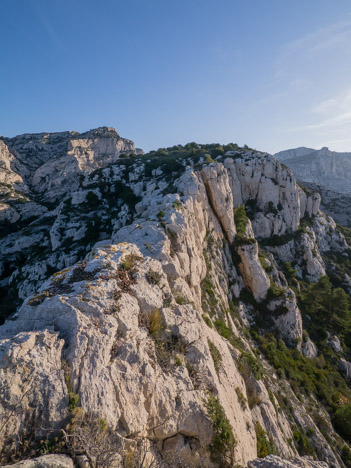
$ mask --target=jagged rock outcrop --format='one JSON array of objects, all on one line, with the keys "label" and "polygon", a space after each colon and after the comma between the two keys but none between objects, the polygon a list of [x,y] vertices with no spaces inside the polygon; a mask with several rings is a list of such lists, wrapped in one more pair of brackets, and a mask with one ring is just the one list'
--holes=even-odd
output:
[{"label": "jagged rock outcrop", "polygon": [[268,290],[270,286],[270,280],[259,260],[258,253],[258,245],[255,239],[251,226],[251,222],[248,220],[245,233],[247,237],[244,241],[240,242],[237,248],[237,251],[240,257],[241,261],[239,268],[243,279],[244,284],[253,294],[256,300],[261,301],[266,298]]},{"label": "jagged rock outcrop", "polygon": [[229,158],[224,161],[230,176],[235,206],[246,204],[255,212],[253,227],[256,237],[267,238],[273,235],[281,235],[290,230],[294,231],[298,228],[300,221],[305,215],[312,216],[318,213],[320,198],[318,194],[307,195],[297,184],[291,170],[282,167],[275,158],[265,155],[255,155],[255,157],[247,157],[234,160]]},{"label": "jagged rock outcrop", "polygon": [[340,341],[338,337],[337,336],[333,336],[329,338],[328,339],[328,345],[337,353],[341,352],[342,349]]},{"label": "jagged rock outcrop", "polygon": [[133,141],[120,137],[114,128],[102,127],[85,133],[71,132],[28,134],[20,135],[13,138],[2,138],[0,149],[1,164],[5,168],[2,178],[6,177],[6,183],[14,183],[15,187],[24,193],[28,193],[29,189],[46,201],[52,201],[65,194],[78,188],[80,176],[93,171],[98,167],[103,167],[116,161],[122,153],[137,153]]},{"label": "jagged rock outcrop", "polygon": [[[322,253],[332,250],[344,255],[349,247],[332,220],[319,211],[319,195],[305,193],[295,182],[293,173],[269,155],[244,150],[214,162],[192,152],[168,158],[163,154],[119,159],[121,152],[136,153],[131,142],[121,139],[115,131],[103,128],[80,135],[72,132],[37,137],[34,143],[29,135],[8,144],[18,162],[13,169],[23,178],[27,195],[23,205],[39,202],[44,186],[57,195],[55,183],[68,170],[63,183],[75,183],[63,198],[48,206],[24,229],[25,214],[19,214],[9,233],[0,240],[2,284],[12,301],[11,306],[4,300],[7,321],[0,328],[0,428],[0,441],[9,459],[14,448],[30,431],[33,442],[63,429],[79,407],[83,413],[97,415],[120,440],[119,466],[123,466],[123,453],[140,439],[147,441],[148,456],[160,467],[170,457],[183,467],[191,456],[193,466],[223,466],[228,462],[245,466],[257,457],[258,446],[263,437],[284,460],[297,456],[298,440],[307,438],[314,455],[336,468],[343,467],[339,452],[334,454],[331,445],[338,439],[325,409],[312,397],[298,395],[281,368],[273,368],[267,359],[269,348],[259,348],[258,326],[264,335],[274,334],[279,351],[292,352],[314,358],[317,351],[312,341],[303,338],[303,322],[285,263],[289,261],[300,279],[316,281],[327,269]],[[328,428],[328,436],[314,423],[307,408],[312,401]],[[20,165],[33,149],[41,147],[26,170]],[[225,445],[212,454],[218,437]],[[246,209],[237,220],[238,208],[245,203]],[[18,193],[15,178],[10,193]],[[67,142],[69,149],[60,157]]]}]

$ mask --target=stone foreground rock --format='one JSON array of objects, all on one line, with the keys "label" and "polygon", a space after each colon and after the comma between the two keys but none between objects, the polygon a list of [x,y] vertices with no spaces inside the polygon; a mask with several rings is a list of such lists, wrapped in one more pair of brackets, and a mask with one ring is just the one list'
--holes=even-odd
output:
[{"label": "stone foreground rock", "polygon": [[324,462],[316,461],[309,457],[297,457],[291,460],[285,460],[277,456],[273,455],[266,456],[268,457],[248,462],[248,468],[328,468],[328,464]]},{"label": "stone foreground rock", "polygon": [[53,455],[45,455],[34,459],[26,460],[10,465],[5,466],[10,466],[16,468],[74,468],[74,464],[72,459],[65,455],[60,455],[57,454]]}]

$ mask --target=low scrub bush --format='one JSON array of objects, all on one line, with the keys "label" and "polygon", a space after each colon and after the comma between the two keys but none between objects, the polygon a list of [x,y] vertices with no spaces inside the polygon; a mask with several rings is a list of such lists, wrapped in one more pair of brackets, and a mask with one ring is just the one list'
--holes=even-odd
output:
[{"label": "low scrub bush", "polygon": [[298,451],[299,455],[303,456],[308,455],[312,456],[314,455],[314,451],[313,447],[308,438],[305,431],[302,427],[294,426],[293,429],[293,439],[295,443],[295,445]]},{"label": "low scrub bush", "polygon": [[238,400],[243,410],[245,410],[247,407],[247,401],[244,395],[238,386],[237,388],[236,386],[235,391],[237,395],[238,399]]},{"label": "low scrub bush", "polygon": [[222,361],[222,356],[220,352],[213,342],[209,339],[208,340],[208,344],[212,359],[217,373],[219,372]]},{"label": "low scrub bush", "polygon": [[142,259],[141,257],[135,254],[129,254],[125,256],[123,261],[120,264],[120,268],[125,270],[128,271],[132,270],[136,265],[137,261],[141,261]]},{"label": "low scrub bush", "polygon": [[237,234],[244,236],[246,227],[247,221],[247,217],[244,205],[241,205],[234,209],[234,219],[236,227]]},{"label": "low scrub bush", "polygon": [[260,424],[257,422],[255,425],[255,429],[257,441],[257,456],[260,458],[264,458],[270,454],[274,454],[275,452],[274,446],[270,438],[268,438],[266,433]]},{"label": "low scrub bush", "polygon": [[162,331],[163,327],[163,322],[161,313],[159,309],[155,308],[148,316],[147,321],[147,327],[151,335],[156,335]]},{"label": "low scrub bush", "polygon": [[155,271],[150,269],[147,273],[146,276],[147,279],[150,284],[155,285],[159,284],[160,281],[162,276],[159,272]]},{"label": "low scrub bush", "polygon": [[220,467],[227,467],[232,466],[233,456],[233,451],[236,443],[230,423],[218,398],[209,392],[207,400],[205,403],[208,415],[212,422],[214,434],[209,448],[213,461],[220,463]]}]

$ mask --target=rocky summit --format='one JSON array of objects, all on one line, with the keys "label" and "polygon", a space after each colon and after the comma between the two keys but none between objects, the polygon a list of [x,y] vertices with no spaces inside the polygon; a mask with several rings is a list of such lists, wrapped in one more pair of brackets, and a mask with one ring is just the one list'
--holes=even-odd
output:
[{"label": "rocky summit", "polygon": [[75,132],[28,134],[0,140],[1,219],[0,400],[0,464],[22,467],[221,467],[351,467],[351,290],[350,229],[338,225],[320,210],[320,193],[299,187],[292,171],[268,154],[233,144],[226,145],[189,143],[144,153],[113,129],[104,127],[81,134]]}]

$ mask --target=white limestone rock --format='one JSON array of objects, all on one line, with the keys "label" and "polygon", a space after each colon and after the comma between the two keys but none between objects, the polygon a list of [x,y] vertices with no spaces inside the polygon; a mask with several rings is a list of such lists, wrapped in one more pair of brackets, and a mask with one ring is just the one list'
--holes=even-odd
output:
[{"label": "white limestone rock", "polygon": [[240,267],[240,271],[242,275],[245,286],[252,292],[257,301],[262,301],[266,296],[270,285],[270,281],[258,258],[258,247],[257,242],[250,243],[237,246],[238,253],[241,259]]},{"label": "white limestone rock", "polygon": [[74,464],[72,459],[68,455],[54,454],[45,455],[32,459],[23,461],[9,465],[14,468],[74,468]]},{"label": "white limestone rock", "polygon": [[304,356],[311,359],[312,358],[316,358],[318,354],[318,350],[315,344],[309,339],[307,339],[302,345],[302,352]]},{"label": "white limestone rock", "polygon": [[236,231],[234,221],[234,211],[233,198],[229,184],[228,172],[224,169],[223,165],[219,163],[220,164],[212,164],[203,168],[201,172],[212,208],[216,214],[230,243],[233,242]]},{"label": "white limestone rock", "polygon": [[59,431],[67,416],[68,395],[62,367],[61,353],[64,342],[53,328],[49,329],[41,326],[41,330],[34,326],[25,329],[20,326],[9,335],[0,333],[0,422],[2,430],[0,436],[0,446],[5,443],[10,447],[12,443],[16,442],[16,436],[20,436],[25,430],[29,430],[28,423],[34,427],[37,435],[42,437],[52,430],[54,434]]},{"label": "white limestone rock", "polygon": [[351,379],[351,362],[348,361],[343,358],[341,358],[338,362],[338,367],[341,372],[345,375],[347,379]]},{"label": "white limestone rock", "polygon": [[54,200],[69,192],[77,190],[79,186],[80,175],[91,172],[97,168],[115,162],[122,153],[136,153],[134,143],[130,140],[121,138],[114,128],[101,127],[84,133],[71,132],[31,134],[26,134],[11,138],[3,138],[0,142],[0,163],[4,169],[0,173],[7,177],[8,183],[25,183],[35,192],[47,200]]},{"label": "white limestone rock", "polygon": [[328,464],[320,461],[316,461],[309,457],[295,457],[291,460],[283,459],[281,457],[274,455],[269,455],[264,458],[259,458],[255,460],[248,462],[248,468],[311,468],[328,468]]},{"label": "white limestone rock", "polygon": [[[283,297],[270,301],[268,305],[269,310],[276,311],[273,315],[273,320],[278,330],[285,341],[292,346],[297,346],[299,349],[303,331],[301,314],[298,308],[294,292],[289,288],[286,293],[284,293]],[[277,317],[277,313],[279,309],[283,309],[283,313],[281,311]]]},{"label": "white limestone rock", "polygon": [[328,338],[328,345],[337,353],[341,352],[342,349],[340,341],[338,337],[334,335],[335,336],[331,336],[333,337]]}]

